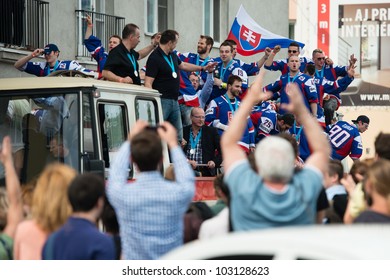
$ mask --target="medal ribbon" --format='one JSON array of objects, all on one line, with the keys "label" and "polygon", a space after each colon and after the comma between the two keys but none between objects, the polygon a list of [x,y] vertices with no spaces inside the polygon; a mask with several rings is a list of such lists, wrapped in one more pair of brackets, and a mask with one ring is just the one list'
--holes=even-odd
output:
[{"label": "medal ribbon", "polygon": [[297,133],[296,129],[297,129],[296,125],[296,121],[294,121],[293,129],[296,141],[299,142],[300,136],[302,132],[303,126],[299,126],[301,127],[299,129]]},{"label": "medal ribbon", "polygon": [[171,54],[170,57],[169,55],[170,61],[168,60],[168,56],[164,54],[163,55],[163,56],[165,60],[168,64],[172,70],[172,74],[175,73],[174,63],[173,62]]},{"label": "medal ribbon", "polygon": [[289,74],[288,75],[288,83],[294,82],[297,77],[298,77],[299,73],[299,72],[292,78],[292,82],[291,79],[291,78]]},{"label": "medal ribbon", "polygon": [[134,69],[134,72],[137,72],[136,63],[136,61],[132,54],[128,53],[127,52],[127,57],[128,57]]},{"label": "medal ribbon", "polygon": [[56,71],[57,67],[58,69],[59,64],[58,60],[57,60],[53,69],[53,70],[50,69],[50,65],[48,63],[47,66],[46,71],[46,75],[48,75],[53,72]]},{"label": "medal ribbon", "polygon": [[236,111],[238,106],[237,105],[238,102],[236,98],[234,98],[235,100],[234,109],[233,107],[229,97],[227,94],[227,92],[224,96],[227,101],[228,104],[233,115],[234,115],[235,111]]},{"label": "medal ribbon", "polygon": [[324,74],[324,69],[325,65],[324,64],[321,70],[321,73],[319,73],[319,72],[316,68],[315,71],[315,77],[318,78],[323,78]]},{"label": "medal ribbon", "polygon": [[[200,61],[199,55],[197,55],[196,60],[196,65],[205,66],[208,62],[210,58],[209,56],[206,58],[204,60],[200,65],[199,63],[199,59]],[[195,72],[197,76],[198,74],[199,76],[199,72]]]},{"label": "medal ribbon", "polygon": [[228,64],[226,67],[223,67],[223,63],[221,64],[220,73],[220,78],[223,82],[224,78],[224,76],[226,71],[231,65],[234,61],[233,58]]},{"label": "medal ribbon", "polygon": [[198,143],[202,133],[202,129],[200,129],[195,139],[194,140],[193,134],[194,133],[190,132],[190,140],[191,150],[192,148],[195,152],[196,147]]}]

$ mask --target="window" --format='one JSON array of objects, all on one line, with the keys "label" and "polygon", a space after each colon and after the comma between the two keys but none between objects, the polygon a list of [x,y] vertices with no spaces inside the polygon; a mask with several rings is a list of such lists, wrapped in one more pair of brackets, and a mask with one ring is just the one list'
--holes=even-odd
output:
[{"label": "window", "polygon": [[158,118],[157,105],[156,101],[153,99],[150,100],[146,99],[136,98],[135,104],[135,108],[136,118],[137,120],[141,119],[147,121],[150,125],[155,125],[159,122]]},{"label": "window", "polygon": [[145,8],[146,14],[145,16],[146,20],[146,33],[151,34],[153,34],[159,31],[163,31],[167,29],[169,24],[168,20],[169,12],[168,10],[169,0],[146,0],[146,10]]},{"label": "window", "polygon": [[204,0],[204,34],[213,37],[213,38],[215,42],[219,42],[220,40],[220,24],[219,26],[220,20],[220,0]]},{"label": "window", "polygon": [[[7,96],[3,95],[0,99],[0,142],[6,134],[12,136],[14,160],[17,172],[22,182],[27,182],[36,177],[44,169],[47,164],[54,162],[60,162],[69,165],[79,171],[80,161],[79,131],[77,128],[77,122],[79,118],[78,94],[71,92],[67,94],[58,94],[48,95],[46,91],[45,93],[34,93],[34,96],[17,96],[13,95]],[[0,164],[0,180],[4,170]]]},{"label": "window", "polygon": [[98,106],[99,110],[100,128],[101,138],[102,140],[103,158],[105,162],[105,167],[109,168],[112,161],[123,142],[127,139],[127,129],[126,108],[124,104],[118,104],[100,103]]}]

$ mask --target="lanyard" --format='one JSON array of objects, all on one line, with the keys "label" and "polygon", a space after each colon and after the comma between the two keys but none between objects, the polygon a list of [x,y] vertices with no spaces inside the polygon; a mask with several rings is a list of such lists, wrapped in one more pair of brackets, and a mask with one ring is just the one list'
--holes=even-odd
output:
[{"label": "lanyard", "polygon": [[235,100],[234,109],[233,107],[230,100],[229,95],[228,97],[227,92],[224,96],[227,101],[228,104],[233,115],[234,115],[234,114],[237,109],[237,105],[238,101],[237,102],[236,98],[234,98]]},{"label": "lanyard", "polygon": [[46,70],[46,75],[48,75],[53,72],[56,71],[57,68],[59,64],[58,60],[57,60],[53,69],[54,70],[50,70],[50,66],[48,63]]},{"label": "lanyard", "polygon": [[293,129],[296,141],[299,143],[301,133],[302,133],[303,126],[300,126],[299,131],[298,129],[298,133],[297,134],[296,127],[297,129],[296,125],[296,121],[294,121],[294,124]]},{"label": "lanyard", "polygon": [[220,78],[223,82],[224,80],[224,76],[226,71],[231,65],[234,61],[233,58],[228,64],[226,67],[223,67],[223,63],[222,61],[220,72]]},{"label": "lanyard", "polygon": [[202,133],[202,129],[200,129],[195,139],[194,140],[193,134],[194,133],[190,132],[190,141],[191,149],[194,150],[195,150],[198,143],[200,139]]},{"label": "lanyard", "polygon": [[325,70],[324,69],[324,64],[321,70],[321,73],[319,73],[319,72],[316,68],[315,71],[315,77],[318,78],[323,78]]},{"label": "lanyard", "polygon": [[[209,60],[209,56],[206,58],[204,60],[200,65],[199,62],[199,55],[197,55],[196,60],[196,65],[198,65],[203,66],[207,64]],[[199,72],[195,72],[197,76],[198,74],[199,76]]]},{"label": "lanyard", "polygon": [[299,76],[299,71],[293,78],[291,82],[291,78],[289,74],[288,75],[288,83],[294,82],[297,77]]},{"label": "lanyard", "polygon": [[132,54],[127,53],[127,57],[128,57],[134,69],[134,72],[135,76],[138,76],[137,68],[136,67],[136,63],[135,59]]},{"label": "lanyard", "polygon": [[175,76],[174,74],[176,74],[174,65],[171,54],[170,57],[169,55],[170,60],[168,60],[168,56],[164,54],[163,55],[163,56],[165,60],[168,64],[170,67],[172,71],[172,75]]}]

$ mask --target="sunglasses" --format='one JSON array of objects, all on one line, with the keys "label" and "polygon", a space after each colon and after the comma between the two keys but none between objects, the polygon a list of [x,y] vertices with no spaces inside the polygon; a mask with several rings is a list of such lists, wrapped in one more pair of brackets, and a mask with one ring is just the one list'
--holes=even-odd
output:
[{"label": "sunglasses", "polygon": [[319,57],[316,59],[320,61],[321,60],[325,60],[325,57]]},{"label": "sunglasses", "polygon": [[299,51],[295,50],[288,50],[288,53],[297,53]]}]

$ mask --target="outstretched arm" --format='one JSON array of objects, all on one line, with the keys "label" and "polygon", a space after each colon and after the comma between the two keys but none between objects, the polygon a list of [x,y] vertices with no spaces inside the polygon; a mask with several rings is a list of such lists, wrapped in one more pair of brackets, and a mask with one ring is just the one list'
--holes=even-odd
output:
[{"label": "outstretched arm", "polygon": [[292,113],[296,116],[297,121],[304,127],[305,134],[307,138],[310,148],[311,146],[312,153],[306,162],[306,165],[311,165],[319,169],[324,174],[327,170],[330,153],[330,148],[329,143],[315,117],[312,116],[303,101],[303,97],[297,84],[293,83],[289,83],[286,88],[287,94],[290,100],[290,104],[282,104],[283,108]]},{"label": "outstretched arm", "polygon": [[92,34],[92,31],[93,25],[91,16],[89,14],[85,14],[86,18],[87,26],[85,34],[84,39],[88,39]]},{"label": "outstretched arm", "polygon": [[17,69],[21,70],[22,67],[33,58],[34,58],[40,55],[44,50],[42,49],[36,49],[30,54],[26,56],[21,58],[15,62],[14,67]]},{"label": "outstretched arm", "polygon": [[251,112],[254,105],[262,101],[270,99],[271,92],[264,92],[262,89],[262,84],[265,71],[262,69],[249,89],[246,98],[244,98],[234,116],[232,121],[227,129],[222,136],[221,141],[221,146],[225,171],[229,170],[235,162],[246,158],[246,154],[244,152],[237,144],[237,143],[241,138],[247,125],[248,125],[247,120],[248,117]]},{"label": "outstretched arm", "polygon": [[268,57],[264,64],[268,67],[271,66],[274,60],[275,55],[279,52],[281,48],[280,45],[279,45],[275,46],[275,47],[272,52],[270,52]]},{"label": "outstretched arm", "polygon": [[2,147],[0,151],[0,162],[4,165],[6,176],[6,187],[9,204],[7,215],[7,223],[3,231],[3,233],[7,235],[13,239],[15,234],[17,225],[23,220],[23,207],[21,194],[21,190],[19,180],[15,170],[13,161],[12,156],[12,147],[10,137],[6,135],[3,139]]}]

